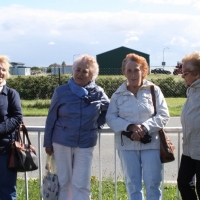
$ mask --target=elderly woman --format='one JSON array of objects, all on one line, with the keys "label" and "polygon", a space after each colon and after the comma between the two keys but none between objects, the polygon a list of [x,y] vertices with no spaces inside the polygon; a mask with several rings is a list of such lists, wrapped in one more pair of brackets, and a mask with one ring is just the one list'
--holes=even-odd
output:
[{"label": "elderly woman", "polygon": [[[160,185],[162,178],[161,172],[162,170],[162,165],[160,159],[160,143],[158,131],[165,126],[169,118],[168,108],[163,95],[159,87],[154,85],[156,100],[157,115],[154,115],[154,109],[150,87],[153,83],[145,79],[148,72],[148,65],[144,57],[131,53],[126,56],[122,63],[122,71],[127,80],[116,90],[112,96],[106,117],[107,123],[115,133],[115,141],[119,156],[124,177],[129,200],[143,200],[142,183],[142,177],[146,188],[146,200],[156,200],[161,199],[161,194]],[[143,141],[148,136],[152,140]],[[132,133],[129,135],[126,133]]]},{"label": "elderly woman", "polygon": [[[187,99],[181,113],[181,120],[183,131],[183,151],[181,159],[181,162],[178,175],[178,187],[180,191],[183,200],[195,200],[200,199],[200,52],[194,52],[183,57],[182,62],[183,63],[182,70],[182,77],[185,81],[188,87],[187,92]],[[196,174],[196,193],[195,190],[195,184],[193,178]],[[196,197],[198,193],[198,198]]]},{"label": "elderly woman", "polygon": [[9,170],[7,167],[9,156],[11,144],[12,140],[14,140],[16,136],[16,131],[18,127],[22,121],[22,111],[21,106],[20,97],[17,91],[13,89],[6,86],[6,80],[9,76],[9,69],[10,65],[8,61],[8,57],[0,55],[0,200],[16,200],[16,184],[17,172]]},{"label": "elderly woman", "polygon": [[73,71],[73,78],[70,79],[67,84],[62,85],[55,89],[47,118],[44,139],[44,147],[46,147],[46,153],[50,155],[54,152],[57,169],[58,178],[60,187],[58,200],[90,200],[90,177],[92,160],[94,147],[97,141],[98,128],[104,125],[106,112],[109,104],[109,100],[102,88],[95,84],[95,80],[98,74],[99,70],[98,64],[92,56],[87,55],[83,55],[76,59],[72,67]]}]

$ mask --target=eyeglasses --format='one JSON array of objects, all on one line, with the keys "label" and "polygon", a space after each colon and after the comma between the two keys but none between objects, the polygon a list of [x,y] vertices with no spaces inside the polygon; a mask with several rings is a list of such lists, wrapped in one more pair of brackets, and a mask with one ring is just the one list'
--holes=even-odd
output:
[{"label": "eyeglasses", "polygon": [[194,71],[197,71],[195,70],[191,70],[189,71],[184,72],[183,71],[182,76],[186,76],[190,73]]}]

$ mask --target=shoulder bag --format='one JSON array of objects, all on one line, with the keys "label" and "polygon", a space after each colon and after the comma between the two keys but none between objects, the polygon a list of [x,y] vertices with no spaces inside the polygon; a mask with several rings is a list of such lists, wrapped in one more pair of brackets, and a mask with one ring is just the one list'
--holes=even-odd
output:
[{"label": "shoulder bag", "polygon": [[[174,153],[175,149],[175,147],[172,143],[170,139],[166,133],[165,133],[163,129],[162,128],[159,132],[160,140],[160,155],[161,163],[165,163],[174,161],[175,159]],[[154,87],[153,85],[150,86],[152,98],[154,109],[154,114],[155,116],[157,112],[156,109],[156,100],[155,96]]]},{"label": "shoulder bag", "polygon": [[[11,143],[11,148],[9,160],[8,164],[8,168],[15,171],[20,172],[33,171],[38,169],[38,160],[35,149],[31,143],[26,126],[22,123],[18,128],[17,139]],[[26,144],[22,141],[21,134],[21,130],[26,138],[27,142]]]}]

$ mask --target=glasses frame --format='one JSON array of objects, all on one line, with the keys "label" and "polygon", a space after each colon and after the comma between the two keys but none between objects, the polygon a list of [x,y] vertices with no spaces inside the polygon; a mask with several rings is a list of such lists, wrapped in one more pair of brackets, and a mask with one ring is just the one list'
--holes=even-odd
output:
[{"label": "glasses frame", "polygon": [[182,76],[184,76],[184,77],[188,75],[188,74],[192,72],[197,71],[195,68],[194,70],[190,70],[183,73],[182,72]]}]

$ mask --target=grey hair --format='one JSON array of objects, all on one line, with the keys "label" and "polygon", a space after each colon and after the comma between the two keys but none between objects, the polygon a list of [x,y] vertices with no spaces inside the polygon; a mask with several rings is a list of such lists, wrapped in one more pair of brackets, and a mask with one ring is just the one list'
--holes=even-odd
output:
[{"label": "grey hair", "polygon": [[90,67],[93,77],[92,80],[95,80],[97,77],[99,73],[99,66],[95,58],[92,56],[86,54],[82,54],[84,55],[79,56],[74,62],[72,66],[72,70],[74,74],[75,72],[75,71],[80,63],[82,63]]},{"label": "grey hair", "polygon": [[191,62],[193,66],[194,66],[196,70],[200,71],[200,52],[194,51],[196,52],[194,52],[190,54],[185,55],[182,59],[182,62],[184,66],[184,63]]}]

